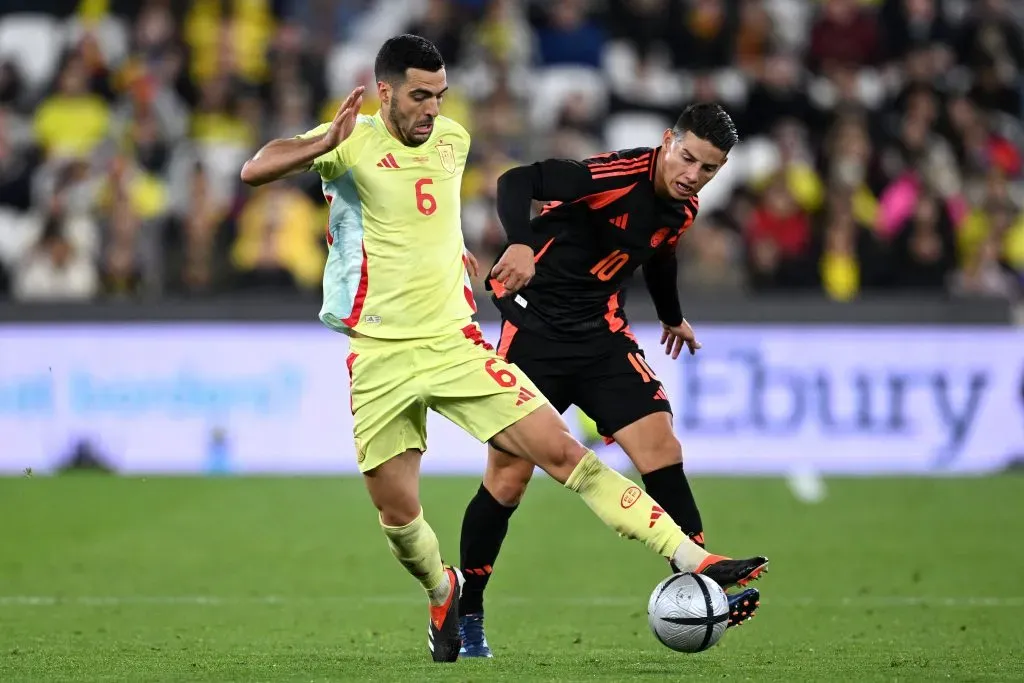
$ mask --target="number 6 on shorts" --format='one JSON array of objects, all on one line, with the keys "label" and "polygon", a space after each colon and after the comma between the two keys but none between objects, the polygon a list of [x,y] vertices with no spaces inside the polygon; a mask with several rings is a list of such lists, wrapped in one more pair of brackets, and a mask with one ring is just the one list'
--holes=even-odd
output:
[{"label": "number 6 on shorts", "polygon": [[516,376],[510,371],[506,369],[501,369],[495,370],[494,365],[500,361],[496,357],[486,361],[485,368],[489,375],[496,381],[498,385],[504,388],[509,388],[515,386],[517,382]]}]

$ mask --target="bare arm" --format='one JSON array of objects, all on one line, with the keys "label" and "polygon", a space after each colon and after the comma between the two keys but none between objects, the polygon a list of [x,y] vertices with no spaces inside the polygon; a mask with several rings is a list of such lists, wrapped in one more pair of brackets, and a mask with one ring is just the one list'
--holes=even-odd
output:
[{"label": "bare arm", "polygon": [[362,94],[365,89],[361,86],[353,90],[342,103],[332,123],[322,135],[306,138],[277,139],[268,143],[243,165],[241,172],[241,180],[248,185],[258,186],[288,176],[309,170],[316,159],[334,149],[352,134],[362,101]]},{"label": "bare arm", "polygon": [[328,137],[331,131],[327,131],[322,135],[310,138],[275,139],[264,146],[241,167],[241,181],[252,186],[259,186],[289,176],[308,171],[315,159],[333,149]]}]

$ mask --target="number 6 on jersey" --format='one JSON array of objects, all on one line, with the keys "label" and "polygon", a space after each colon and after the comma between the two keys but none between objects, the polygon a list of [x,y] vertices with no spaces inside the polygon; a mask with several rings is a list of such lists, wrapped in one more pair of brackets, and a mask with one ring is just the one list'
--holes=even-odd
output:
[{"label": "number 6 on jersey", "polygon": [[437,209],[437,203],[435,197],[427,192],[423,191],[423,186],[432,184],[433,180],[429,178],[421,178],[415,182],[415,192],[417,207],[420,213],[430,217]]}]

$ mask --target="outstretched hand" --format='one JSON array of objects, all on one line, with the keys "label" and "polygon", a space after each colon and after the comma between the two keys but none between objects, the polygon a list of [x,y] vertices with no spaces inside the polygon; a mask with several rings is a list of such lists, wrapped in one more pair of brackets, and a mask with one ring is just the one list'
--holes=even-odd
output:
[{"label": "outstretched hand", "polygon": [[677,359],[684,345],[688,348],[690,355],[694,355],[702,346],[700,342],[696,340],[695,334],[688,322],[684,319],[680,325],[674,326],[670,326],[663,323],[663,329],[660,344],[664,346],[666,355],[671,355],[672,359]]},{"label": "outstretched hand", "polygon": [[324,141],[333,149],[350,136],[355,127],[363,99],[364,86],[358,86],[351,92],[341,104],[329,128],[324,135]]}]

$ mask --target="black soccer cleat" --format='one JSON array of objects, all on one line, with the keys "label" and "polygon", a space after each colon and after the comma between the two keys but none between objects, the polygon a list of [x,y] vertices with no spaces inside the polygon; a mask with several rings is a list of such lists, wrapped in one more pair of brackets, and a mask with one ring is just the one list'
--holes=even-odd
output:
[{"label": "black soccer cleat", "polygon": [[732,559],[717,555],[709,555],[697,569],[696,573],[702,574],[715,581],[725,590],[734,586],[744,587],[750,582],[759,578],[763,574],[767,572],[767,557],[759,556],[747,559]]},{"label": "black soccer cleat", "polygon": [[755,588],[748,588],[738,593],[732,594],[727,594],[729,609],[729,617],[728,628],[741,625],[746,621],[754,617],[759,605],[760,592]]},{"label": "black soccer cleat", "polygon": [[458,658],[462,643],[460,635],[458,611],[464,578],[459,570],[449,567],[445,567],[445,578],[450,582],[451,592],[446,602],[441,606],[429,606],[430,616],[428,623],[428,645],[434,662],[455,662]]}]

